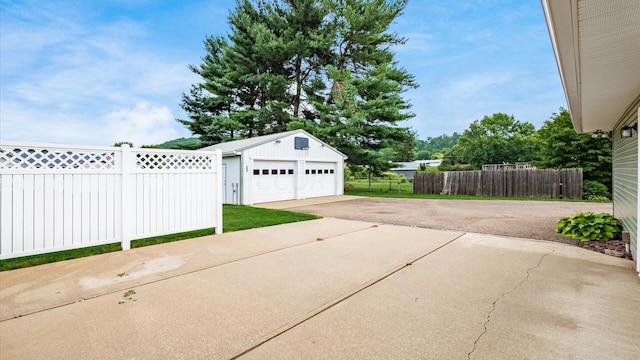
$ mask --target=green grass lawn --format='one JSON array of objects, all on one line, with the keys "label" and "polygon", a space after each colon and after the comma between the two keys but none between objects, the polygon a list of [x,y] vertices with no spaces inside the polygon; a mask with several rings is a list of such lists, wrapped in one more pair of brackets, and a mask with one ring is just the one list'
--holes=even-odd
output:
[{"label": "green grass lawn", "polygon": [[[240,205],[223,205],[223,232],[229,232],[295,222],[320,218],[314,215],[290,212],[283,210],[266,209]],[[115,243],[104,245],[49,253],[9,259],[0,260],[0,271],[15,269],[88,256],[117,251],[121,250],[121,243]],[[161,236],[132,240],[131,247],[135,248],[214,234],[215,228],[204,229]]]},{"label": "green grass lawn", "polygon": [[321,218],[315,215],[301,213],[297,213],[283,210],[267,209],[241,205],[224,205],[223,230],[227,232],[263,227],[275,225],[309,220]]}]

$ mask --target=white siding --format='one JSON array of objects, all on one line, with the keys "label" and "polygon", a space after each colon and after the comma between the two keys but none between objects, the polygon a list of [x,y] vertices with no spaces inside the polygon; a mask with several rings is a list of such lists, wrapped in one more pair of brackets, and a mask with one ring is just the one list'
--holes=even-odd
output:
[{"label": "white siding", "polygon": [[[303,133],[298,133],[287,136],[276,141],[268,142],[246,150],[243,154],[250,157],[271,158],[293,158],[303,160],[314,160],[337,161],[342,161],[342,156],[329,147],[311,137]],[[294,147],[294,137],[302,137],[309,138],[309,150],[296,150]]]},{"label": "white siding", "polygon": [[638,112],[631,112],[631,115],[613,131],[613,186],[614,216],[621,220],[625,231],[629,231],[631,236],[631,250],[639,272],[640,268],[637,237],[638,229],[638,133],[634,131],[632,137],[623,139],[620,136],[620,128],[624,125],[632,125],[638,121]]},{"label": "white siding", "polygon": [[[261,144],[243,151],[241,172],[244,178],[242,182],[243,204],[249,204],[272,201],[299,199],[321,196],[343,195],[343,156],[331,148],[304,133],[295,133],[288,136]],[[278,184],[270,184],[266,178],[258,182],[253,178],[254,170],[262,170],[265,161],[286,164],[286,169],[293,168],[295,178],[286,177],[278,179]],[[295,149],[295,137],[309,138],[309,149],[303,150]],[[324,174],[324,169],[333,170],[333,174]],[[271,190],[264,186],[269,184],[276,186]],[[320,177],[317,173],[317,169],[322,169],[323,173]],[[306,168],[310,170],[309,176],[305,172]],[[316,174],[311,174],[312,169],[316,169]],[[284,189],[284,183],[291,188]],[[267,195],[270,190],[273,194],[271,196]]]},{"label": "white siding", "polygon": [[223,203],[230,204],[241,204],[240,200],[241,168],[240,156],[231,156],[229,157],[224,157],[222,161],[224,166],[223,173],[224,178],[223,179]]}]

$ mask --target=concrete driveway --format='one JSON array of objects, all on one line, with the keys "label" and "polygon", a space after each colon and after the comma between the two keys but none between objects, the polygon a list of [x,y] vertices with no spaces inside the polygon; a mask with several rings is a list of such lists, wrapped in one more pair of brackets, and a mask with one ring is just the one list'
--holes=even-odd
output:
[{"label": "concrete driveway", "polygon": [[328,218],[199,238],[0,273],[0,359],[245,359],[614,359],[636,359],[640,349],[640,283],[631,262],[563,244],[450,231],[442,231],[369,222]]}]

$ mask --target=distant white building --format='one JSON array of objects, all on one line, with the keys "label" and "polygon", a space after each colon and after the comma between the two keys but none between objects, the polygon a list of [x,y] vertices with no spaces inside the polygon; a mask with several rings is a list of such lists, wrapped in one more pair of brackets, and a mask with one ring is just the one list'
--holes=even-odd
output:
[{"label": "distant white building", "polygon": [[402,166],[389,169],[389,171],[400,175],[404,175],[409,181],[412,181],[414,176],[414,172],[418,170],[421,166],[430,167],[438,167],[442,162],[441,158],[436,160],[418,160],[410,162],[404,162],[396,163]]},{"label": "distant white building", "polygon": [[202,150],[222,149],[223,202],[229,204],[250,204],[336,195],[343,195],[343,163],[347,156],[303,130],[295,130],[286,132],[227,142],[203,148]]}]

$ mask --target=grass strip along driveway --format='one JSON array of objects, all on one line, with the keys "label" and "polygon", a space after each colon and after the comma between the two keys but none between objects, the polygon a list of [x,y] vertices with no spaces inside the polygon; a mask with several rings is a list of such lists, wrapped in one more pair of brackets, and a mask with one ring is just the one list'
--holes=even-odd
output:
[{"label": "grass strip along driveway", "polygon": [[381,179],[377,178],[371,180],[370,186],[368,179],[353,179],[345,182],[345,195],[371,197],[394,198],[429,199],[454,200],[514,200],[537,201],[583,202],[608,203],[611,201],[601,201],[574,199],[541,198],[519,197],[497,197],[466,195],[436,194],[417,194],[413,193],[413,184],[408,182],[400,182],[397,180]]},{"label": "grass strip along driveway", "polygon": [[[225,232],[229,232],[309,220],[321,218],[319,216],[282,210],[259,208],[243,205],[225,205],[223,207],[223,228]],[[122,250],[120,243],[109,244],[77,249],[47,253],[10,259],[0,260],[0,271],[8,270],[44,264],[54,262],[89,256]],[[216,228],[198,230],[133,240],[131,246],[135,248],[214,234]]]}]

